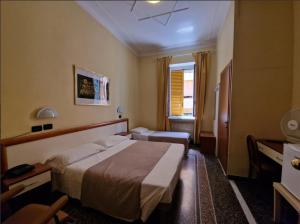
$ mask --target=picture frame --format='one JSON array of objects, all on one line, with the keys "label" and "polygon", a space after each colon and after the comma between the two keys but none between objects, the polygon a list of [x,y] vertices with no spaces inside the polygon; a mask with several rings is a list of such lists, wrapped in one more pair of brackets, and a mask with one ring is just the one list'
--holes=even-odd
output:
[{"label": "picture frame", "polygon": [[110,105],[110,79],[105,76],[85,69],[80,67],[74,66],[75,90],[75,105]]}]

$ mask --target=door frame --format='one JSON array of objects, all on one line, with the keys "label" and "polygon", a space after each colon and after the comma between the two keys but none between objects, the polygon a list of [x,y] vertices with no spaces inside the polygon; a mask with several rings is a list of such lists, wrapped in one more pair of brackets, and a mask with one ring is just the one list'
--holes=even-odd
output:
[{"label": "door frame", "polygon": [[219,111],[219,93],[220,87],[220,83],[219,81],[216,85],[214,92],[215,93],[214,100],[214,118],[213,131],[216,138],[215,157],[216,156],[217,158],[218,154],[218,127]]},{"label": "door frame", "polygon": [[[217,123],[217,131],[218,135],[217,142],[217,157],[225,174],[226,175],[227,175],[228,167],[228,158],[229,152],[230,134],[231,114],[231,108],[232,84],[232,79],[233,63],[231,59],[230,61],[225,67],[222,71],[220,75],[219,97],[219,103],[218,108],[219,108],[218,112]],[[228,83],[229,81],[228,86],[228,109],[227,113],[228,115],[227,122],[228,120],[227,129],[227,148],[226,163],[226,167],[223,167],[223,165],[221,161],[220,162],[219,151],[219,146],[220,146],[219,142],[220,134],[219,136],[220,131],[220,127],[219,119],[221,114],[220,111],[220,105],[221,95],[220,97],[221,91],[221,82],[222,78],[221,77],[224,72],[226,72],[227,69],[228,71]]]}]

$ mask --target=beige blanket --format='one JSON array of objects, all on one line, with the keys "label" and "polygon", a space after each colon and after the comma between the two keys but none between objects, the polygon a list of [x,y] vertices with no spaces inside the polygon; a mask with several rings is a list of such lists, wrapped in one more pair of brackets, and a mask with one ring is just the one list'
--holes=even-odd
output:
[{"label": "beige blanket", "polygon": [[163,131],[165,132],[156,131],[147,137],[149,141],[162,142],[177,143],[182,144],[185,146],[185,150],[187,154],[187,152],[189,145],[189,134],[184,132],[171,132]]},{"label": "beige blanket", "polygon": [[86,171],[83,178],[81,197],[83,205],[99,210],[111,216],[125,220],[132,221],[138,219],[140,216],[140,198],[141,184],[143,180],[150,172],[161,158],[167,151],[170,146],[169,143],[148,142],[138,141],[120,152],[93,166]]}]

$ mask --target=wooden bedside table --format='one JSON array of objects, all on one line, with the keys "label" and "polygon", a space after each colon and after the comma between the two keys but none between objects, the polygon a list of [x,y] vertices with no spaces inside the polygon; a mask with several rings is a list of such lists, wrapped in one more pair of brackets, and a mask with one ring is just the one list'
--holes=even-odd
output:
[{"label": "wooden bedside table", "polygon": [[132,134],[129,132],[121,132],[114,134],[117,135],[128,137],[128,139],[132,139]]},{"label": "wooden bedside table", "polygon": [[18,185],[22,184],[26,186],[26,187],[19,195],[31,190],[46,183],[51,181],[51,167],[44,165],[40,163],[36,163],[38,164],[34,164],[35,168],[29,172],[23,175],[13,178],[6,178],[2,180],[2,185],[4,189],[4,190],[8,190]]}]

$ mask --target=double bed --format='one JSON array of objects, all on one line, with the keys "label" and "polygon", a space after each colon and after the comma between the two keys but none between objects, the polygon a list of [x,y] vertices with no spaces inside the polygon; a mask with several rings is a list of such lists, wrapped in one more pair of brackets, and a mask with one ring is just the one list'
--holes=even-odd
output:
[{"label": "double bed", "polygon": [[[90,183],[90,186],[84,188],[84,177],[88,170],[94,166],[124,151],[128,150],[129,147],[137,143],[143,144],[148,144],[148,147],[153,147],[151,153],[155,153],[155,148],[157,143],[138,141],[129,139],[114,146],[103,152],[97,153],[71,164],[66,166],[63,173],[57,172],[53,172],[53,180],[54,188],[68,195],[73,198],[81,200],[84,205],[97,209],[111,216],[128,221],[132,221],[136,218],[130,218],[135,216],[139,218],[143,221],[146,221],[149,216],[159,203],[167,204],[171,203],[174,190],[179,178],[179,174],[184,151],[183,145],[177,144],[170,144],[164,145],[168,148],[155,165],[140,183],[141,185],[139,199],[139,214],[129,217],[114,211],[116,207],[109,205],[107,209],[105,199],[101,201],[89,203],[91,197],[87,200],[83,198],[84,190],[88,191],[96,197],[100,185],[108,179],[115,179],[109,182],[110,184],[115,185],[111,182],[131,182],[130,178],[134,179],[136,174],[129,176],[128,174],[120,172],[113,174],[111,170],[111,164],[109,165],[109,169],[105,169],[106,174],[100,176],[98,180],[94,180],[99,183],[98,187]],[[111,198],[111,200],[115,199],[114,205],[118,207],[117,210],[122,209],[126,210],[129,205],[127,202],[132,201],[124,192],[120,191],[118,198]],[[118,189],[106,187],[104,191],[99,194],[108,195],[118,194]],[[117,165],[120,170],[126,169],[122,163]],[[119,184],[119,188],[121,188],[123,184]],[[100,204],[104,201],[104,204]]]},{"label": "double bed", "polygon": [[179,175],[184,154],[184,144],[131,140],[123,136],[118,136],[114,134],[124,131],[128,131],[128,118],[113,121],[38,134],[7,139],[1,141],[2,155],[2,172],[10,168],[23,163],[33,164],[43,161],[52,167],[52,180],[53,188],[81,201],[82,205],[93,208],[114,217],[128,221],[140,220],[146,221],[155,208],[160,204],[171,204],[174,190],[179,179]]}]

